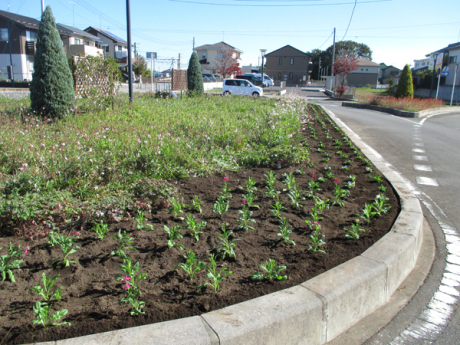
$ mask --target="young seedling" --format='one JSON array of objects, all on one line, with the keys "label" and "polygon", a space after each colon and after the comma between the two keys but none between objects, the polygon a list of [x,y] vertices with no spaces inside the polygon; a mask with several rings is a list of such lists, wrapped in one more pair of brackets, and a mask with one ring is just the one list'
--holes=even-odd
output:
[{"label": "young seedling", "polygon": [[124,264],[120,264],[119,267],[124,274],[117,274],[115,277],[116,281],[123,283],[123,290],[128,294],[128,298],[122,298],[119,303],[130,303],[132,307],[130,311],[131,315],[146,314],[140,309],[145,306],[145,302],[139,300],[142,293],[139,287],[139,282],[142,280],[147,278],[147,274],[145,273],[137,275],[140,265],[138,261],[133,267],[130,257],[126,257],[124,260]]},{"label": "young seedling", "polygon": [[[20,269],[20,264],[24,262],[23,260],[15,260],[15,258],[19,257],[20,253],[20,246],[14,247],[10,241],[10,246],[8,254],[0,256],[0,272],[2,275],[2,281],[6,281],[7,275],[11,282],[16,282],[12,269]],[[2,249],[0,246],[0,250]]]},{"label": "young seedling", "polygon": [[[246,190],[247,193],[250,194],[251,194],[258,190],[257,189],[255,186],[256,184],[255,179],[249,176],[248,179],[249,180],[245,180]],[[241,186],[240,189],[243,189]]]},{"label": "young seedling", "polygon": [[52,289],[56,281],[59,277],[60,275],[53,276],[52,278],[47,278],[46,274],[44,272],[42,273],[43,289],[41,286],[37,286],[30,288],[32,289],[30,290],[35,292],[40,296],[47,302],[49,302],[54,299],[56,301],[60,301],[62,296],[62,287],[57,288],[53,293],[51,293],[51,289]]},{"label": "young seedling", "polygon": [[301,205],[300,202],[301,200],[305,200],[305,198],[301,196],[301,193],[299,189],[298,190],[298,185],[295,185],[290,191],[288,194],[288,198],[289,197],[291,201],[291,205],[296,206],[294,207],[299,208],[303,207],[302,203]]},{"label": "young seedling", "polygon": [[375,175],[370,176],[370,180],[378,183],[382,183],[383,181],[382,177],[376,173],[373,174]]},{"label": "young seedling", "polygon": [[279,274],[279,272],[286,269],[286,266],[278,266],[276,265],[276,261],[272,259],[268,259],[265,263],[260,263],[260,267],[268,273],[264,274],[260,272],[256,272],[252,274],[251,279],[252,280],[258,281],[263,279],[276,280],[282,281],[287,280],[287,276],[283,276]]},{"label": "young seedling", "polygon": [[33,309],[35,316],[37,319],[32,321],[33,324],[41,324],[46,329],[50,324],[54,326],[67,325],[72,325],[68,322],[54,322],[59,320],[68,314],[68,310],[64,309],[57,311],[53,314],[51,314],[51,310],[52,306],[41,302],[37,301]]},{"label": "young seedling", "polygon": [[184,218],[182,217],[178,217],[179,212],[180,213],[183,213],[184,204],[182,204],[175,198],[172,199],[171,205],[168,209],[168,213],[173,213],[173,215],[175,219],[184,220]]},{"label": "young seedling", "polygon": [[386,187],[384,185],[380,185],[378,188],[379,191],[383,193],[387,192],[386,191]]},{"label": "young seedling", "polygon": [[255,208],[259,209],[260,207],[257,205],[252,204],[257,200],[257,196],[255,196],[253,192],[250,192],[250,193],[242,195],[242,201],[246,208]]},{"label": "young seedling", "polygon": [[320,249],[320,247],[326,244],[323,240],[324,236],[324,235],[319,232],[320,228],[320,224],[318,222],[315,227],[315,231],[311,234],[310,235],[311,244],[308,249],[309,250],[313,251],[315,253],[320,252],[325,254],[325,251]]},{"label": "young seedling", "polygon": [[221,217],[228,211],[229,207],[229,201],[222,195],[220,195],[215,203],[213,208],[213,212],[218,214]]},{"label": "young seedling", "polygon": [[56,242],[60,245],[63,256],[62,260],[59,259],[61,258],[56,258],[53,260],[53,264],[59,265],[63,265],[64,267],[68,267],[71,263],[75,263],[75,261],[68,260],[68,256],[76,252],[79,247],[75,245],[74,247],[73,237],[66,237],[65,235],[61,234],[57,234],[56,237]]},{"label": "young seedling", "polygon": [[139,230],[153,231],[154,227],[152,224],[148,224],[146,223],[147,219],[144,214],[144,211],[138,211],[137,216],[133,218],[136,222],[136,228]]},{"label": "young seedling", "polygon": [[215,259],[216,259],[214,254],[211,254],[208,258],[211,264],[211,267],[207,265],[203,267],[208,271],[207,276],[208,278],[212,280],[212,283],[206,282],[203,284],[198,286],[197,289],[200,289],[208,285],[213,287],[215,292],[217,293],[220,289],[219,283],[228,275],[234,273],[231,271],[225,272],[228,268],[224,268],[219,271],[221,272],[217,272],[217,264]]},{"label": "young seedling", "polygon": [[288,175],[284,174],[283,176],[283,180],[282,182],[286,185],[287,189],[283,189],[283,191],[289,190],[287,191],[289,191],[294,187],[295,183],[295,178],[292,172],[291,171]]},{"label": "young seedling", "polygon": [[383,194],[378,194],[375,198],[373,203],[372,206],[375,211],[375,213],[379,216],[386,213],[390,210],[391,206],[390,206],[387,204],[384,203],[388,200],[390,200]]},{"label": "young seedling", "polygon": [[57,234],[54,232],[50,232],[48,235],[48,242],[45,244],[51,247],[53,247],[57,244],[56,237]]},{"label": "young seedling", "polygon": [[255,219],[249,218],[252,216],[253,212],[251,211],[246,207],[242,209],[244,210],[238,210],[239,215],[240,213],[240,217],[241,218],[237,219],[237,223],[239,223],[237,229],[243,229],[247,232],[249,230],[254,230],[254,228],[250,226],[250,222],[256,223]]},{"label": "young seedling", "polygon": [[315,192],[320,191],[319,184],[320,183],[316,182],[312,179],[311,178],[308,184],[308,191],[306,192],[306,196],[310,198],[311,198],[314,196]]},{"label": "young seedling", "polygon": [[267,194],[269,197],[274,198],[275,198],[278,192],[275,189],[276,180],[276,176],[274,172],[272,171],[270,171],[268,175],[265,174],[266,179],[264,180],[267,184],[266,189],[268,190],[264,193]]},{"label": "young seedling", "polygon": [[[177,267],[181,267],[184,271],[188,273],[191,281],[193,280],[194,273],[201,270],[204,266],[204,263],[199,261],[197,263],[198,257],[199,256],[195,254],[189,249],[186,254],[187,255],[183,255],[186,260],[186,263],[179,263],[174,269],[174,271]],[[195,264],[196,263],[196,267],[193,267]]]},{"label": "young seedling", "polygon": [[344,228],[345,232],[346,230],[345,238],[350,239],[358,240],[359,238],[359,234],[366,231],[364,229],[359,227],[359,221],[360,220],[356,219],[355,223],[351,225],[352,229]]},{"label": "young seedling", "polygon": [[227,232],[225,224],[222,224],[222,234],[218,234],[218,235],[221,239],[222,240],[216,244],[219,244],[223,246],[217,250],[218,253],[222,253],[221,255],[224,260],[227,254],[230,257],[236,258],[236,254],[234,251],[234,247],[237,247],[236,246],[235,242],[240,240],[236,238],[231,240],[231,242],[229,238],[233,231],[229,230]]},{"label": "young seedling", "polygon": [[168,226],[164,225],[165,232],[166,232],[169,238],[168,241],[168,247],[169,249],[173,247],[175,244],[179,248],[183,250],[184,246],[181,244],[176,243],[174,240],[178,239],[182,239],[183,237],[180,233],[180,225],[177,225],[170,228]]},{"label": "young seedling", "polygon": [[317,214],[322,214],[325,209],[328,208],[329,208],[329,199],[323,200],[321,200],[318,196],[314,196],[315,206],[315,207],[311,209]]},{"label": "young seedling", "polygon": [[186,224],[186,228],[190,229],[191,231],[191,235],[197,240],[195,241],[199,241],[199,234],[200,234],[204,233],[200,230],[206,226],[207,222],[203,221],[199,223],[197,223],[197,219],[193,216],[191,215],[187,215]]},{"label": "young seedling", "polygon": [[332,200],[332,205],[339,205],[341,208],[345,203],[346,202],[342,199],[349,195],[349,190],[345,190],[341,188],[339,184],[340,180],[339,178],[334,178],[335,186],[333,193],[334,197]]},{"label": "young seedling", "polygon": [[195,194],[194,199],[191,200],[191,204],[189,205],[189,209],[196,210],[194,211],[199,211],[199,213],[202,213],[202,209],[201,206],[203,203],[203,201],[200,201],[198,195],[197,197]]},{"label": "young seedling", "polygon": [[223,178],[224,183],[221,188],[220,198],[221,197],[224,199],[228,199],[232,198],[232,194],[230,193],[231,189],[227,187],[228,178],[226,177]]},{"label": "young seedling", "polygon": [[279,199],[279,193],[276,197],[275,204],[271,206],[272,210],[271,211],[273,215],[274,216],[279,219],[281,219],[281,212],[287,209],[283,206]]},{"label": "young seedling", "polygon": [[376,214],[377,213],[373,211],[373,205],[371,204],[366,204],[366,202],[363,209],[363,213],[360,215],[356,215],[360,218],[366,220],[366,221],[368,225],[370,221]]},{"label": "young seedling", "polygon": [[276,241],[279,241],[284,240],[284,242],[294,245],[295,245],[295,242],[293,240],[289,239],[289,237],[292,232],[290,229],[289,223],[287,221],[285,217],[283,217],[283,219],[281,221],[281,226],[278,227],[280,232],[276,235],[283,237],[279,239],[276,239]]},{"label": "young seedling", "polygon": [[93,231],[97,234],[96,238],[100,240],[104,239],[104,235],[109,231],[108,224],[105,224],[101,219],[101,223],[95,222],[93,227],[90,229]]},{"label": "young seedling", "polygon": [[137,250],[137,249],[131,246],[127,246],[132,243],[133,243],[133,241],[132,234],[128,234],[125,230],[122,235],[121,230],[122,229],[119,229],[118,234],[113,236],[113,238],[117,241],[118,245],[118,247],[116,251],[112,251],[109,256],[113,256],[115,255],[123,259],[127,257],[123,250],[126,249],[133,250],[133,251]]}]

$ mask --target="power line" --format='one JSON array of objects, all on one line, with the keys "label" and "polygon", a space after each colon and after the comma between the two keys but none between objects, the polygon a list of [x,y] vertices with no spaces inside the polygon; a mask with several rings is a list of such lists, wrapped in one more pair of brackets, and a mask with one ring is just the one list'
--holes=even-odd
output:
[{"label": "power line", "polygon": [[343,37],[342,38],[341,40],[342,42],[345,37],[347,33],[351,23],[355,9],[356,8],[357,0],[355,0],[355,2],[351,15],[347,28]]},{"label": "power line", "polygon": [[319,49],[332,37],[333,33],[333,31],[331,34],[322,45],[317,48],[318,49]]},{"label": "power line", "polygon": [[[246,5],[240,4],[230,4],[214,3],[197,1],[185,0],[168,0],[171,2],[175,2],[195,4],[205,5],[220,6],[243,7],[300,7],[323,6],[327,6],[344,5],[353,4],[353,2],[345,2],[341,3],[335,2],[336,3],[313,4],[284,4],[286,3],[273,5],[269,4],[259,5],[261,4],[250,4]],[[369,3],[388,2],[393,0],[376,0],[372,1],[360,1],[360,3]]]}]

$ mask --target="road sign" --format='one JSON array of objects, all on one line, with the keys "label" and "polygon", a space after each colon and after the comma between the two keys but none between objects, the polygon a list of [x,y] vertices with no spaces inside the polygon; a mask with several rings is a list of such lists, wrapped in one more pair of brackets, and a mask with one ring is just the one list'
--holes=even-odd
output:
[{"label": "road sign", "polygon": [[441,72],[440,76],[441,75],[443,77],[449,76],[449,72],[448,71],[446,72]]},{"label": "road sign", "polygon": [[146,57],[149,59],[156,59],[157,57],[157,53],[155,52],[147,52]]},{"label": "road sign", "polygon": [[441,74],[441,70],[439,67],[437,70],[437,75],[439,76]]}]

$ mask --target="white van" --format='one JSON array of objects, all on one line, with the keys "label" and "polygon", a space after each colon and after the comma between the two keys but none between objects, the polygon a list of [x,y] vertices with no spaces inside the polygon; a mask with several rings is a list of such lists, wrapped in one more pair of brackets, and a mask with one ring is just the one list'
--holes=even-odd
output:
[{"label": "white van", "polygon": [[262,88],[256,86],[247,80],[241,79],[224,79],[223,84],[222,95],[235,95],[262,96],[263,92]]},{"label": "white van", "polygon": [[[273,86],[274,84],[273,80],[266,74],[264,72],[264,86]],[[253,76],[261,78],[261,73],[245,73],[245,75],[253,75]]]}]

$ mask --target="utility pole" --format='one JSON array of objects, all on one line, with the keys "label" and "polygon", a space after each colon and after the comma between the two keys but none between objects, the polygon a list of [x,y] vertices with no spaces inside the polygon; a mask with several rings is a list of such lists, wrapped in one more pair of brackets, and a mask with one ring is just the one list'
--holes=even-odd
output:
[{"label": "utility pole", "polygon": [[44,0],[41,0],[41,7],[42,13],[43,13],[45,9]]},{"label": "utility pole", "polygon": [[129,100],[131,104],[133,100],[133,83],[132,72],[133,74],[132,67],[131,46],[131,31],[130,10],[130,0],[126,0],[126,5],[127,11],[126,9],[127,19],[127,28],[128,60],[128,67],[129,95]]},{"label": "utility pole", "polygon": [[436,66],[437,58],[439,54],[433,54],[434,58],[433,65],[433,70],[431,83],[430,92],[430,98],[432,98],[432,92],[433,90],[436,70]]},{"label": "utility pole", "polygon": [[321,62],[321,57],[319,57],[319,61],[318,72],[318,80],[320,80],[320,76]]},{"label": "utility pole", "polygon": [[195,48],[195,37],[193,37],[193,52]]},{"label": "utility pole", "polygon": [[73,5],[73,26],[75,26],[74,15],[75,15],[74,8],[74,7],[76,3],[72,1],[69,1],[69,3]]},{"label": "utility pole", "polygon": [[331,73],[332,77],[334,75],[333,72],[333,66],[335,59],[335,42],[336,28],[334,28],[333,41],[333,49],[332,64]]},{"label": "utility pole", "polygon": [[178,57],[178,62],[177,67],[180,71],[181,54],[179,52]]}]

